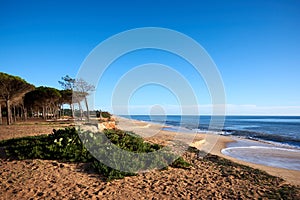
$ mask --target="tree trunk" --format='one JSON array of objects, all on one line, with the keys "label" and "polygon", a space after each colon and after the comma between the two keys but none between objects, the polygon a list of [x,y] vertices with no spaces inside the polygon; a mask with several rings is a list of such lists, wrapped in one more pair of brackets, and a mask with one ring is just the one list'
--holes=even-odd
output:
[{"label": "tree trunk", "polygon": [[23,114],[24,116],[23,110],[21,106],[18,107],[19,117],[18,115],[19,119],[23,120],[21,119],[23,119]]},{"label": "tree trunk", "polygon": [[35,116],[34,117],[35,114],[32,107],[30,108],[31,112],[31,116],[29,117],[34,118]]},{"label": "tree trunk", "polygon": [[28,116],[27,109],[23,107],[23,113],[24,121],[27,121]]},{"label": "tree trunk", "polygon": [[53,107],[50,105],[48,108],[48,119],[52,119],[54,114]]},{"label": "tree trunk", "polygon": [[47,105],[45,108],[45,120],[47,120],[49,116],[49,109]]},{"label": "tree trunk", "polygon": [[1,102],[0,105],[0,125],[4,124],[3,123],[2,118],[2,111]]},{"label": "tree trunk", "polygon": [[59,109],[58,116],[59,119],[62,118],[63,114],[63,106],[61,105],[59,105]]},{"label": "tree trunk", "polygon": [[13,106],[13,122],[16,122],[17,121],[17,117],[16,114],[17,116],[16,110],[16,106]]},{"label": "tree trunk", "polygon": [[78,100],[78,104],[80,113],[80,120],[82,120],[83,116],[83,110],[80,102]]},{"label": "tree trunk", "polygon": [[51,117],[51,119],[55,118],[56,116],[55,117],[56,113],[56,110],[53,105],[52,107],[51,105],[50,110],[51,114],[52,113],[50,117]]},{"label": "tree trunk", "polygon": [[75,119],[74,105],[72,104],[70,104],[71,114],[72,112],[72,118]]},{"label": "tree trunk", "polygon": [[25,108],[24,104],[21,104],[20,108],[21,112],[20,110],[21,115],[21,119],[24,121],[26,121],[27,116],[25,116],[26,112],[25,113]]},{"label": "tree trunk", "polygon": [[10,125],[11,123],[11,113],[10,104],[10,100],[6,100],[7,114],[7,125]]},{"label": "tree trunk", "polygon": [[42,108],[42,113],[43,111],[42,116],[43,114],[43,119],[47,120],[46,119],[46,110],[44,109],[46,109],[44,105]]},{"label": "tree trunk", "polygon": [[86,96],[84,99],[87,111],[87,120],[89,123],[90,119],[90,114],[88,104]]}]

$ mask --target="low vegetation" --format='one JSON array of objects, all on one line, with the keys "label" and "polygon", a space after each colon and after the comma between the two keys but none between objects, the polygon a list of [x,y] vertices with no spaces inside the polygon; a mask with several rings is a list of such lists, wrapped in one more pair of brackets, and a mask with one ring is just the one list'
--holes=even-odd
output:
[{"label": "low vegetation", "polygon": [[[127,132],[119,130],[106,130],[102,133],[82,132],[78,131],[74,128],[65,128],[67,129],[53,130],[53,134],[20,138],[0,141],[0,146],[4,148],[8,157],[14,159],[38,159],[59,160],[65,162],[91,162],[94,170],[105,176],[109,180],[120,178],[127,176],[136,175],[133,172],[143,171],[144,170],[164,167],[173,160],[172,167],[180,167],[185,168],[190,165],[180,157],[178,159],[177,156],[163,148],[160,145],[147,143],[140,137],[131,132]],[[130,154],[130,166],[124,166],[129,164],[122,157],[123,154],[118,151],[106,151],[110,148],[113,148],[113,146],[117,146],[127,152],[133,152]],[[97,159],[100,154],[102,159],[106,159],[105,163],[109,161],[109,166],[104,164]],[[125,172],[115,169],[129,169],[129,172]],[[145,156],[140,157],[141,153],[150,153]],[[160,153],[151,154],[151,152],[158,152]],[[115,166],[114,168],[109,167],[110,166]]]},{"label": "low vegetation", "polygon": [[108,112],[106,111],[102,111],[101,113],[101,117],[110,119],[112,115]]}]

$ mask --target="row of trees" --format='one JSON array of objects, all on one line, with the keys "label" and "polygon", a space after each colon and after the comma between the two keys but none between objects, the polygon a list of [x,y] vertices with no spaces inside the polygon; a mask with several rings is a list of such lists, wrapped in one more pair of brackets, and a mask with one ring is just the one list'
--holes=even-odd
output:
[{"label": "row of trees", "polygon": [[[19,77],[0,72],[0,124],[3,124],[3,115],[6,116],[7,124],[9,125],[13,122],[21,119],[25,120],[29,117],[43,117],[44,119],[51,118],[57,118],[63,116],[63,105],[67,104],[70,105],[71,117],[75,118],[75,104],[78,104],[79,117],[81,117],[85,114],[89,121],[89,111],[87,97],[91,91],[95,90],[94,86],[81,79],[74,79],[68,76],[62,77],[62,81],[59,81],[63,89],[59,90],[55,88],[47,87],[35,87]],[[81,102],[84,102],[87,111],[83,112]]]},{"label": "row of trees", "polygon": [[[46,87],[38,87],[32,91],[25,94],[24,99],[24,104],[25,110],[23,111],[28,112],[29,112],[29,116],[32,117],[41,115],[44,119],[46,119],[50,117],[52,118],[52,117],[56,118],[58,115],[59,108],[63,105],[65,100],[62,98],[62,94],[66,91],[60,91],[54,88]],[[71,101],[72,99],[72,94],[70,94],[71,96]],[[26,116],[28,115],[25,113],[25,117]]]},{"label": "row of trees", "polygon": [[5,73],[0,72],[0,99],[0,121],[1,125],[3,123],[2,118],[2,107],[4,103],[4,105],[6,109],[7,122],[8,126],[12,121],[12,105],[14,114],[16,109],[15,107],[18,106],[24,107],[24,104],[22,105],[23,98],[25,94],[33,90],[34,90],[34,86],[28,83],[24,80],[19,77],[15,76],[12,76]]}]

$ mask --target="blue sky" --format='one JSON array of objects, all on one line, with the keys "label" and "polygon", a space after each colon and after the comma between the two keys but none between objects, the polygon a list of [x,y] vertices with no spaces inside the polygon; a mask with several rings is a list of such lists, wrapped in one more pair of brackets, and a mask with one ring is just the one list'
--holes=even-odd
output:
[{"label": "blue sky", "polygon": [[[43,85],[59,88],[58,80],[67,74],[75,78],[82,63],[88,54],[101,42],[113,35],[126,30],[141,27],[162,27],[172,29],[183,33],[195,40],[204,47],[216,64],[222,77],[226,91],[226,101],[228,105],[227,114],[245,114],[300,115],[300,18],[300,2],[287,0],[277,1],[177,1],[60,1],[6,1],[0,0],[0,71],[19,76],[36,86]],[[105,82],[97,85],[96,108],[111,110],[111,94],[115,85],[122,74],[138,65],[151,62],[162,63],[174,68],[188,80],[195,91],[200,109],[205,114],[209,113],[211,101],[208,91],[202,78],[195,73],[189,63],[178,57],[165,52],[149,50],[134,52],[124,56],[112,64],[103,78]],[[149,112],[152,105],[162,105],[167,107],[166,112],[170,114],[176,114],[176,106],[178,102],[173,94],[165,88],[154,85],[139,88],[128,102],[132,107],[132,113],[140,114]]]}]

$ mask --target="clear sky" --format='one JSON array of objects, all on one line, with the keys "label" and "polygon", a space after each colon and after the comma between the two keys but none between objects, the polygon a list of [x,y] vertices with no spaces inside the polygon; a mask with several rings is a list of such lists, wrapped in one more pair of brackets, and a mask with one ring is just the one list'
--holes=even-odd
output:
[{"label": "clear sky", "polygon": [[[175,1],[160,0],[130,1],[39,1],[27,1],[0,0],[0,71],[22,77],[27,81],[37,86],[42,85],[59,88],[58,80],[63,76],[68,75],[75,77],[86,56],[102,41],[115,34],[130,29],[142,27],[162,27],[175,30],[187,35],[195,40],[204,47],[216,64],[222,77],[226,91],[227,114],[259,114],[300,115],[300,1],[296,0],[268,1],[240,1],[224,0],[216,1]],[[105,84],[98,84],[97,92],[96,108],[111,110],[110,103],[111,92],[122,74],[138,65],[151,62],[162,63],[174,68],[188,80],[195,91],[200,107],[204,114],[209,113],[210,96],[203,81],[186,61],[166,52],[149,50],[138,52],[133,52],[117,60],[107,71],[103,79]],[[148,85],[135,92],[129,102],[133,109],[131,113],[142,114],[151,106],[156,104],[168,106],[167,113],[176,115],[176,99],[172,93],[165,88],[155,85]]]}]

